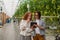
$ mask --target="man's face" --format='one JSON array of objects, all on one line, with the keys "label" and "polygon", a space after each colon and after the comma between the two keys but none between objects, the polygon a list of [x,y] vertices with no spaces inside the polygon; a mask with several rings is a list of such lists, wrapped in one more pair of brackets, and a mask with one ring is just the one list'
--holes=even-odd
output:
[{"label": "man's face", "polygon": [[38,13],[35,13],[34,17],[35,15],[35,19],[39,19],[39,17]]}]

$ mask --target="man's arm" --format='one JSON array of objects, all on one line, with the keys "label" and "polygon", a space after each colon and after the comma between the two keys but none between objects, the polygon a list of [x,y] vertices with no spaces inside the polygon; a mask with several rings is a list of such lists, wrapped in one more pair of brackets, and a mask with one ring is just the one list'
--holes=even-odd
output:
[{"label": "man's arm", "polygon": [[42,30],[45,30],[45,22],[42,22],[42,26],[40,25],[37,26]]}]

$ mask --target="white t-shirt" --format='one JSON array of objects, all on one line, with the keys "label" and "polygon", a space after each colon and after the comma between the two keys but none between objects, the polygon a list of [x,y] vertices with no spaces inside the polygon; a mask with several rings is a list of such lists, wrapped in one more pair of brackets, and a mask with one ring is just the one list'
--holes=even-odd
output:
[{"label": "white t-shirt", "polygon": [[[38,27],[36,28],[35,29],[36,34],[40,34],[40,30]],[[36,20],[36,21],[39,26],[39,20]]]}]

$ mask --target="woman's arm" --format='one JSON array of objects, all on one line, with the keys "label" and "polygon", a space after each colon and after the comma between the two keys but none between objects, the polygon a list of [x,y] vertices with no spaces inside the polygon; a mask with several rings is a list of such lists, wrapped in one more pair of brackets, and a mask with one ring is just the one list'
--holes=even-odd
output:
[{"label": "woman's arm", "polygon": [[26,24],[24,20],[23,19],[20,23],[20,30],[22,31],[26,30]]},{"label": "woman's arm", "polygon": [[32,32],[34,28],[33,29],[33,25],[31,28],[27,27],[26,27],[28,23],[24,21],[21,21],[20,24],[20,29],[21,31]]},{"label": "woman's arm", "polygon": [[27,33],[28,32],[32,32],[34,29],[33,25],[31,28],[26,28]]}]

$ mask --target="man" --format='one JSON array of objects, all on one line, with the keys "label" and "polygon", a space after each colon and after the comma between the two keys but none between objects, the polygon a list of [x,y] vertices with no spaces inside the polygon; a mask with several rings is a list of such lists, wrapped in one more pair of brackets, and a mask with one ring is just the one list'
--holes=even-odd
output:
[{"label": "man", "polygon": [[34,14],[35,21],[37,22],[37,25],[34,26],[36,26],[35,31],[35,37],[34,35],[33,40],[45,40],[45,25],[44,21],[41,20],[41,13],[38,11],[37,10]]}]

